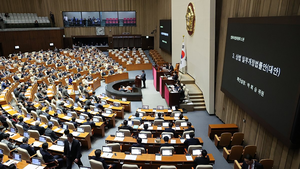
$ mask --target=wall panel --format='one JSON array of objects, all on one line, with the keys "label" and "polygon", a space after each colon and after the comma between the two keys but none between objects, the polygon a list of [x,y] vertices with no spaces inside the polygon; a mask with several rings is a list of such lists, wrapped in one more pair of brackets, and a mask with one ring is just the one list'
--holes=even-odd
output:
[{"label": "wall panel", "polygon": [[[285,169],[289,168],[298,169],[300,168],[300,153],[299,148],[290,148],[286,146],[279,140],[267,131],[258,123],[231,100],[220,91],[221,85],[223,66],[225,49],[227,30],[227,22],[228,18],[237,17],[246,17],[269,16],[284,16],[299,15],[300,4],[300,0],[227,0],[223,0],[222,3],[221,19],[219,43],[217,66],[216,87],[216,105],[215,103],[216,114],[220,119],[226,123],[236,123],[241,131],[245,133],[245,143],[257,145],[257,154],[258,158],[270,158],[274,160],[274,169]],[[247,120],[244,124],[243,119]]]}]

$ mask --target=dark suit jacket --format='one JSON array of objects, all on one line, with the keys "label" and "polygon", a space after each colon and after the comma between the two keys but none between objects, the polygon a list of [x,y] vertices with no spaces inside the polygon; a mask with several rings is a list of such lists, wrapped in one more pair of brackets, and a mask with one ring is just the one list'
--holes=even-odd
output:
[{"label": "dark suit jacket", "polygon": [[45,129],[43,127],[37,126],[30,126],[29,129],[32,130],[38,130],[39,134],[42,135],[45,133]]},{"label": "dark suit jacket", "polygon": [[176,134],[174,129],[170,128],[165,128],[164,132],[172,132],[175,138],[176,137],[178,137],[174,134]]},{"label": "dark suit jacket", "polygon": [[108,167],[104,159],[100,157],[93,156],[89,158],[97,161],[102,162],[102,164],[104,168],[104,169],[108,169]]},{"label": "dark suit jacket", "polygon": [[95,128],[95,123],[92,121],[87,122],[89,121],[86,122],[82,124],[85,125],[90,125],[92,129],[94,126]]},{"label": "dark suit jacket", "polygon": [[75,127],[76,129],[77,127],[77,122],[76,121],[72,122],[74,121],[70,121],[70,123],[73,123]]},{"label": "dark suit jacket", "polygon": [[29,127],[26,123],[22,122],[17,123],[22,126],[23,126],[23,130],[26,131],[28,131]]},{"label": "dark suit jacket", "polygon": [[195,169],[197,165],[204,165],[209,164],[210,160],[208,155],[206,158],[202,157],[196,157],[194,161],[195,165]]},{"label": "dark suit jacket", "polygon": [[69,159],[71,159],[71,161],[75,160],[76,158],[79,159],[81,158],[81,147],[79,141],[75,139],[73,139],[71,150],[69,148],[69,144],[68,140],[65,140],[64,143],[64,155]]},{"label": "dark suit jacket", "polygon": [[187,146],[194,145],[200,145],[200,141],[196,138],[189,138],[191,139],[186,139],[184,143],[186,147],[187,148],[189,147]]},{"label": "dark suit jacket", "polygon": [[50,152],[43,150],[41,147],[40,151],[41,155],[42,153],[43,159],[45,162],[45,163],[49,163],[55,161],[55,160],[54,156],[49,153]]},{"label": "dark suit jacket", "polygon": [[129,150],[130,152],[131,150],[131,148],[134,147],[141,147],[145,149],[146,150],[144,145],[143,144],[135,143],[134,145],[133,143]]},{"label": "dark suit jacket", "polygon": [[175,147],[173,145],[168,143],[163,143],[165,144],[161,144],[160,147],[161,149],[161,147],[170,146]]},{"label": "dark suit jacket", "polygon": [[[252,169],[263,169],[262,163],[261,165],[259,162],[255,161],[254,166],[254,168]],[[241,167],[243,168],[241,169],[248,169],[248,165],[244,162],[246,161],[244,161]]]},{"label": "dark suit jacket", "polygon": [[121,129],[126,129],[132,131],[134,129],[130,126],[122,126],[118,128]]},{"label": "dark suit jacket", "polygon": [[52,139],[52,141],[58,140],[57,139],[59,138],[52,129],[48,128],[45,130],[45,134],[43,135],[48,136]]},{"label": "dark suit jacket", "polygon": [[7,167],[0,163],[0,169],[7,169]]},{"label": "dark suit jacket", "polygon": [[35,154],[35,151],[33,147],[31,147],[27,144],[21,144],[20,147],[27,150],[27,151],[30,155],[31,156]]},{"label": "dark suit jacket", "polygon": [[146,80],[146,74],[144,72],[141,76],[141,80]]}]

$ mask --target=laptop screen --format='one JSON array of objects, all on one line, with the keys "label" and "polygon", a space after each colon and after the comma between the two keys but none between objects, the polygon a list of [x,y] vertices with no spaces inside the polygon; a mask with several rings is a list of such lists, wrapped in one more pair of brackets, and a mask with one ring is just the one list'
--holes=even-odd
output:
[{"label": "laptop screen", "polygon": [[163,122],[162,125],[164,127],[168,127],[169,126],[169,122]]},{"label": "laptop screen", "polygon": [[122,105],[118,102],[115,102],[112,104],[116,107],[120,107]]},{"label": "laptop screen", "polygon": [[143,117],[144,113],[139,113],[139,117]]},{"label": "laptop screen", "polygon": [[72,117],[72,114],[71,113],[67,113],[67,116]]},{"label": "laptop screen", "polygon": [[16,133],[16,129],[14,128],[10,128],[10,132],[15,133]]},{"label": "laptop screen", "polygon": [[31,116],[30,114],[29,114],[27,114],[27,118],[29,118],[30,120]]},{"label": "laptop screen", "polygon": [[123,99],[121,100],[126,102],[127,100],[127,98],[121,98]]},{"label": "laptop screen", "polygon": [[115,96],[113,95],[110,96],[112,97],[110,98],[115,99]]},{"label": "laptop screen", "polygon": [[83,133],[84,131],[84,129],[80,127],[79,128],[78,126],[77,131]]},{"label": "laptop screen", "polygon": [[85,120],[85,117],[82,115],[81,115],[79,117],[81,120]]},{"label": "laptop screen", "polygon": [[93,122],[99,122],[99,119],[97,118],[93,118]]},{"label": "laptop screen", "polygon": [[46,142],[46,138],[42,136],[40,136],[39,139],[40,142]]},{"label": "laptop screen", "polygon": [[106,104],[106,101],[101,101],[101,104],[104,105]]},{"label": "laptop screen", "polygon": [[41,119],[39,117],[35,120],[40,121],[41,121]]},{"label": "laptop screen", "polygon": [[74,107],[78,107],[78,104],[76,103],[74,103]]},{"label": "laptop screen", "polygon": [[42,107],[44,107],[46,105],[43,103],[41,103]]},{"label": "laptop screen", "polygon": [[157,106],[158,111],[159,110],[163,110],[164,108],[164,106]]},{"label": "laptop screen", "polygon": [[94,112],[99,112],[99,109],[98,108],[94,108]]},{"label": "laptop screen", "polygon": [[0,149],[0,154],[3,154],[3,149]]},{"label": "laptop screen", "polygon": [[57,111],[57,114],[61,114],[61,110],[59,108]]},{"label": "laptop screen", "polygon": [[103,146],[102,149],[103,152],[106,153],[112,153],[112,147],[110,146]]},{"label": "laptop screen", "polygon": [[187,125],[187,122],[181,122],[181,126],[184,127],[188,126]]},{"label": "laptop screen", "polygon": [[62,140],[58,140],[57,143],[58,146],[64,146],[64,142]]},{"label": "laptop screen", "polygon": [[50,112],[52,109],[52,107],[50,106],[48,108]]},{"label": "laptop screen", "polygon": [[25,137],[29,138],[29,136],[28,132],[24,132],[23,135]]},{"label": "laptop screen", "polygon": [[164,150],[166,149],[162,150],[162,156],[172,156],[172,150]]},{"label": "laptop screen", "polygon": [[107,114],[111,114],[111,111],[112,110],[108,109],[104,112]]},{"label": "laptop screen", "polygon": [[33,157],[32,160],[32,164],[40,166],[41,164],[41,160],[35,157]]},{"label": "laptop screen", "polygon": [[124,133],[119,131],[116,131],[116,137],[124,137]]},{"label": "laptop screen", "polygon": [[132,148],[131,150],[131,154],[134,155],[141,155],[142,153],[140,148]]},{"label": "laptop screen", "polygon": [[193,150],[192,151],[192,155],[195,156],[201,155],[202,150],[200,149],[195,149]]},{"label": "laptop screen", "polygon": [[149,109],[149,105],[144,105],[143,104],[142,109]]},{"label": "laptop screen", "polygon": [[65,101],[67,102],[65,103],[70,104],[70,101],[68,100]]},{"label": "laptop screen", "polygon": [[21,161],[22,159],[21,158],[21,154],[15,153],[13,153],[13,159],[17,161]]},{"label": "laptop screen", "polygon": [[63,129],[67,130],[68,129],[68,125],[67,124],[63,124],[62,128],[63,126]]}]

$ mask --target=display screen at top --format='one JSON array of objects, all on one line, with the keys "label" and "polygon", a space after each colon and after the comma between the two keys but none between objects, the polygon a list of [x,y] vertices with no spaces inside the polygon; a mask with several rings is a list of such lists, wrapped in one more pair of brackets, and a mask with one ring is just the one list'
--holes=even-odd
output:
[{"label": "display screen at top", "polygon": [[159,47],[163,50],[171,54],[172,48],[172,41],[171,36],[172,38],[171,29],[171,20],[160,20],[160,27],[159,31],[160,29],[159,35],[160,39],[159,43]]}]

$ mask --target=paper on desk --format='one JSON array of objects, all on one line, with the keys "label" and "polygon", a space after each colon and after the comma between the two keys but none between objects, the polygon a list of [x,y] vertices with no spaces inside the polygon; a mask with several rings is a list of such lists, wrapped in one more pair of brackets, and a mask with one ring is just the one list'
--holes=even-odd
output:
[{"label": "paper on desk", "polygon": [[185,141],[185,139],[180,139],[181,143],[184,143]]},{"label": "paper on desk", "polygon": [[35,125],[35,121],[34,120],[31,124],[30,122],[31,125]]},{"label": "paper on desk", "polygon": [[109,116],[111,114],[103,113],[101,114],[104,116]]},{"label": "paper on desk", "polygon": [[153,130],[153,127],[148,127],[149,130]]},{"label": "paper on desk", "polygon": [[25,169],[37,169],[39,166],[31,164],[29,164],[25,167],[23,168]]},{"label": "paper on desk", "polygon": [[110,106],[107,108],[112,108],[114,106]]},{"label": "paper on desk", "polygon": [[180,130],[180,127],[175,127],[175,130]]},{"label": "paper on desk", "polygon": [[172,110],[168,110],[168,112],[172,112]]},{"label": "paper on desk", "polygon": [[178,117],[174,117],[175,120],[178,120],[180,118]]},{"label": "paper on desk", "polygon": [[137,111],[141,111],[141,109],[137,109]]},{"label": "paper on desk", "polygon": [[188,155],[190,156],[186,156],[186,160],[189,161],[193,161],[193,160],[192,156]]},{"label": "paper on desk", "polygon": [[78,132],[73,131],[72,134],[75,136],[79,136],[81,134]]},{"label": "paper on desk", "polygon": [[44,143],[36,141],[33,143],[34,148],[35,147],[38,147]]},{"label": "paper on desk", "polygon": [[37,168],[35,169],[44,169],[46,167],[40,166]]},{"label": "paper on desk", "polygon": [[75,121],[79,123],[81,123],[85,120],[80,119],[76,119]]},{"label": "paper on desk", "polygon": [[147,139],[142,139],[142,143],[147,143]]},{"label": "paper on desk", "polygon": [[3,109],[9,109],[11,107],[9,106],[2,106]]},{"label": "paper on desk", "polygon": [[57,128],[53,131],[58,132],[60,129],[61,131],[61,128]]},{"label": "paper on desk", "polygon": [[162,156],[160,155],[156,155],[155,158],[155,160],[162,160]]},{"label": "paper on desk", "polygon": [[72,118],[68,116],[64,116],[63,119],[68,120],[70,120]]},{"label": "paper on desk", "polygon": [[171,143],[176,144],[176,140],[171,139]]},{"label": "paper on desk", "polygon": [[125,158],[127,160],[136,160],[137,156],[135,155],[126,155]]},{"label": "paper on desk", "polygon": [[31,119],[26,117],[22,120],[25,121],[29,120]]},{"label": "paper on desk", "polygon": [[162,130],[162,127],[157,127],[157,130]]},{"label": "paper on desk", "polygon": [[114,140],[119,141],[123,141],[125,139],[122,137],[115,137]]},{"label": "paper on desk", "polygon": [[106,158],[111,158],[113,155],[113,153],[103,153],[101,156],[101,157]]},{"label": "paper on desk", "polygon": [[42,125],[40,126],[43,127],[47,126],[48,125],[44,124]]},{"label": "paper on desk", "polygon": [[50,150],[61,151],[63,151],[64,147],[63,146],[53,145],[50,147],[49,148]]},{"label": "paper on desk", "polygon": [[23,138],[25,137],[20,137],[16,139],[16,141],[21,142],[23,142]]}]

